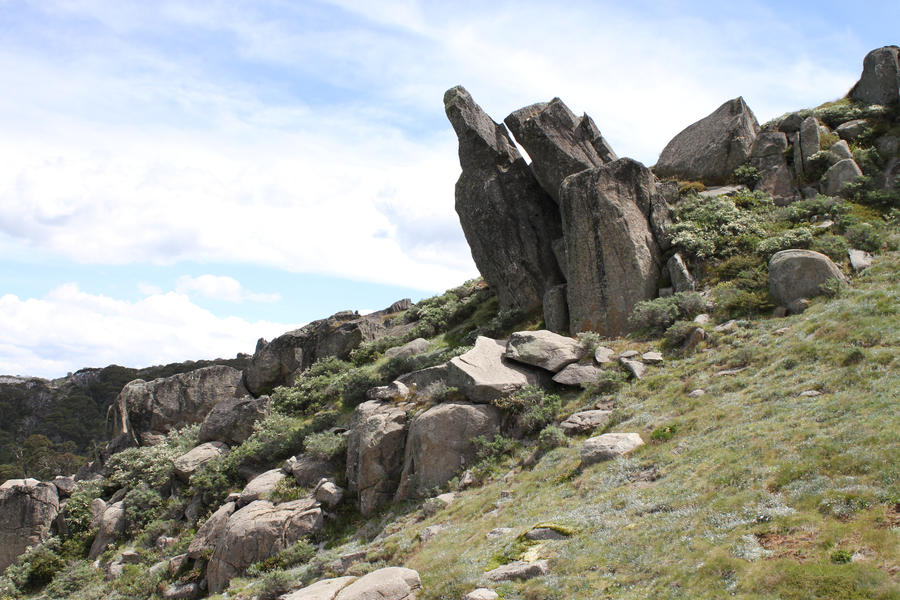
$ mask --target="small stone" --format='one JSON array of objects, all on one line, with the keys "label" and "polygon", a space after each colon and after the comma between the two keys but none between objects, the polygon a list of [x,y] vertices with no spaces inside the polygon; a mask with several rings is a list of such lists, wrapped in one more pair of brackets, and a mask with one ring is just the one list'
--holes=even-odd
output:
[{"label": "small stone", "polygon": [[789,303],[787,308],[789,314],[801,314],[810,306],[810,301],[806,298],[800,298]]},{"label": "small stone", "polygon": [[690,392],[688,395],[691,398],[698,398],[704,395],[705,395],[705,390],[701,389],[698,388]]},{"label": "small stone", "polygon": [[459,489],[465,489],[476,485],[479,483],[478,480],[471,471],[465,471],[461,477],[458,486]]},{"label": "small stone", "polygon": [[439,532],[446,528],[444,525],[434,525],[423,528],[419,535],[420,540],[423,542],[427,542],[436,537]]},{"label": "small stone", "polygon": [[813,229],[817,229],[821,230],[830,228],[834,225],[834,221],[830,219],[826,219],[813,225]]},{"label": "small stone", "polygon": [[663,357],[661,353],[654,351],[644,353],[641,357],[641,360],[646,364],[659,364],[663,362]]},{"label": "small stone", "polygon": [[646,369],[646,365],[640,362],[634,360],[630,360],[626,358],[621,358],[620,363],[638,380],[642,379]]},{"label": "small stone", "polygon": [[598,364],[602,364],[609,363],[613,362],[613,356],[615,355],[615,351],[609,348],[601,346],[598,346],[595,351],[594,356],[595,360]]},{"label": "small stone", "polygon": [[774,330],[776,331],[773,332],[778,335],[783,335],[783,334],[788,332],[789,331],[789,327],[785,327]]},{"label": "small stone", "polygon": [[550,527],[536,527],[528,532],[525,537],[530,540],[535,541],[556,540],[560,540],[568,538],[568,535]]},{"label": "small stone", "polygon": [[502,581],[525,580],[550,574],[548,562],[546,559],[533,562],[518,561],[501,566],[485,573],[484,578],[489,581],[498,582]]},{"label": "small stone", "polygon": [[191,583],[179,584],[175,583],[168,586],[163,593],[164,600],[176,600],[191,599],[199,597],[200,593],[200,589],[198,583]]},{"label": "small stone", "polygon": [[715,376],[727,376],[734,375],[746,370],[746,367],[737,368],[731,369],[721,370],[715,373]]},{"label": "small stone", "polygon": [[510,534],[514,531],[512,528],[506,527],[501,527],[493,529],[486,534],[486,538],[493,539],[506,536]]},{"label": "small stone", "polygon": [[386,401],[399,400],[404,400],[409,396],[410,392],[409,388],[404,384],[398,381],[395,381],[388,385],[375,387],[370,389],[365,393],[368,400]]},{"label": "small stone", "polygon": [[316,500],[329,508],[333,508],[339,504],[343,498],[344,494],[344,490],[332,481],[326,480],[321,480],[315,490],[314,495]]},{"label": "small stone", "polygon": [[465,596],[463,600],[496,600],[500,597],[494,590],[487,588],[477,588]]},{"label": "small stone", "polygon": [[574,363],[565,367],[553,377],[553,381],[562,385],[575,386],[596,382],[602,373],[602,369],[592,364]]},{"label": "small stone", "polygon": [[798,395],[801,397],[817,397],[822,395],[822,392],[818,390],[807,390],[802,392]]},{"label": "small stone", "polygon": [[155,547],[160,550],[165,550],[173,546],[178,540],[174,537],[162,535],[155,542]]},{"label": "small stone", "polygon": [[848,254],[852,268],[857,272],[860,272],[872,265],[873,261],[872,255],[865,251],[856,249],[848,249]]},{"label": "small stone", "polygon": [[732,331],[737,325],[737,320],[730,320],[726,322],[715,327],[714,331],[718,333],[724,333]]},{"label": "small stone", "polygon": [[608,410],[588,410],[575,413],[564,420],[560,425],[561,428],[566,435],[572,436],[587,433],[607,423],[612,413]]},{"label": "small stone", "polygon": [[710,314],[703,313],[696,316],[692,321],[701,325],[709,323],[711,319]]},{"label": "small stone", "polygon": [[434,516],[438,512],[451,504],[455,498],[455,493],[445,493],[429,499],[424,502],[422,508],[424,514],[428,517]]},{"label": "small stone", "polygon": [[580,452],[582,466],[585,466],[612,459],[630,452],[644,443],[638,433],[608,433],[586,440]]},{"label": "small stone", "polygon": [[617,358],[621,359],[625,359],[632,358],[638,355],[639,353],[638,351],[634,350],[628,350],[619,354]]}]

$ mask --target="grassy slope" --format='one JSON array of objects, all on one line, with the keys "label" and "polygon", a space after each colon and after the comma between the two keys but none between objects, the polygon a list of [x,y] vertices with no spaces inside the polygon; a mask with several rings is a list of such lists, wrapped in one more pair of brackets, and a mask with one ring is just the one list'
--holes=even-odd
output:
[{"label": "grassy slope", "polygon": [[[505,598],[684,598],[900,598],[898,536],[900,397],[900,282],[900,253],[888,253],[835,300],[816,303],[805,315],[748,322],[713,341],[709,348],[653,369],[648,377],[621,390],[613,400],[625,417],[612,431],[639,431],[648,442],[655,427],[675,425],[675,435],[666,442],[651,442],[627,458],[579,470],[578,443],[549,452],[531,469],[509,462],[510,473],[480,488],[464,492],[456,503],[429,519],[416,512],[387,528],[398,531],[383,542],[407,565],[421,572],[426,598],[459,598],[476,586],[483,572],[526,549],[514,539],[539,522],[552,522],[576,529],[574,536],[530,550],[550,559],[554,576],[496,587]],[[427,544],[417,541],[418,531],[436,523],[450,526]],[[496,527],[513,527],[512,534],[491,541],[484,534]],[[865,558],[842,565],[842,550]],[[718,370],[747,367],[737,375],[715,376]],[[700,399],[687,397],[697,387],[707,391]],[[500,501],[501,490],[511,492],[511,501]],[[818,396],[799,396],[809,389],[823,392]],[[587,398],[569,399],[572,410]]]}]

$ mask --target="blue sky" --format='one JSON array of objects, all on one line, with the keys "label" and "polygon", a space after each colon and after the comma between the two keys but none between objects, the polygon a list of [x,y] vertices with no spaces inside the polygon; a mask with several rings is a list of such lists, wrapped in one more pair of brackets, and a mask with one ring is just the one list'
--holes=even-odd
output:
[{"label": "blue sky", "polygon": [[452,85],[464,84],[496,121],[523,105],[560,96],[573,110],[590,114],[618,153],[652,164],[670,137],[730,98],[743,95],[761,122],[785,112],[841,97],[858,77],[866,51],[895,42],[898,3],[664,2],[452,2],[383,1],[140,2],[89,0],[0,0],[0,303],[0,373],[60,376],[81,367],[115,363],[135,366],[252,352],[257,337],[269,337],[342,309],[379,309],[402,297],[423,298],[477,275],[453,209],[453,185],[459,172],[454,135],[443,114],[442,93]]}]

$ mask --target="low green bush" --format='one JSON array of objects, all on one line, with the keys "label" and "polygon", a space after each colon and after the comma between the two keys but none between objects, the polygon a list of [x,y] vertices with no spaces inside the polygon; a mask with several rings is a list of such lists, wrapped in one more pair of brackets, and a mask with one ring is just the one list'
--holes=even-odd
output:
[{"label": "low green bush", "polygon": [[723,196],[712,198],[687,197],[674,209],[673,222],[667,229],[673,243],[687,258],[704,260],[714,257],[724,258],[731,255],[752,251],[760,238],[765,235],[764,221],[765,217],[762,211],[745,210],[738,208],[733,200]]},{"label": "low green bush", "polygon": [[706,186],[701,182],[684,182],[679,185],[678,191],[680,196],[696,195],[706,190]]},{"label": "low green bush", "polygon": [[258,576],[269,571],[286,569],[309,562],[316,555],[316,547],[305,539],[301,539],[282,551],[270,557],[251,565],[248,569],[248,574],[252,576]]},{"label": "low green bush", "polygon": [[157,490],[153,489],[142,483],[134,488],[130,489],[123,499],[126,519],[126,533],[132,536],[142,531],[147,524],[160,518],[167,507],[167,502]]},{"label": "low green bush", "polygon": [[777,235],[761,240],[757,246],[756,250],[758,254],[767,259],[779,251],[790,249],[808,249],[813,242],[813,235],[811,229],[803,227],[786,230]]},{"label": "low green bush", "polygon": [[36,591],[50,582],[58,572],[65,568],[66,563],[59,553],[61,542],[58,537],[50,537],[42,543],[31,547],[18,557],[14,563],[7,568],[0,580],[0,594],[4,597],[16,598],[21,594]]},{"label": "low green bush", "polygon": [[854,248],[874,252],[880,250],[884,242],[882,235],[878,228],[868,223],[859,223],[848,227],[845,235],[850,245]]},{"label": "low green bush", "polygon": [[108,487],[115,489],[125,488],[130,489],[143,484],[154,489],[159,489],[169,482],[173,473],[173,460],[196,446],[200,424],[195,424],[170,432],[162,442],[153,446],[145,446],[129,448],[110,457],[107,466],[109,470]]},{"label": "low green bush", "polygon": [[555,425],[548,425],[542,430],[538,436],[538,445],[539,449],[546,452],[555,448],[565,446],[569,443],[567,437],[561,428]]},{"label": "low green bush", "polygon": [[662,339],[662,344],[663,348],[672,349],[677,349],[683,347],[688,341],[695,330],[703,328],[702,326],[692,321],[682,321],[674,322],[665,332]]},{"label": "low green bush", "polygon": [[680,292],[667,297],[662,297],[647,301],[638,302],[635,306],[629,321],[634,328],[645,335],[659,336],[669,327],[678,320],[689,319],[705,311],[705,302],[700,294],[693,292]]},{"label": "low green bush", "polygon": [[815,238],[809,247],[812,250],[824,254],[836,262],[842,262],[847,258],[847,254],[849,247],[847,240],[842,236],[830,234],[826,234]]},{"label": "low green bush", "polygon": [[307,436],[303,443],[305,452],[315,457],[327,460],[334,459],[342,456],[347,451],[347,438],[340,433],[320,432]]},{"label": "low green bush", "polygon": [[493,400],[492,404],[508,413],[519,415],[523,426],[527,433],[534,433],[540,431],[556,417],[561,406],[561,400],[559,396],[554,394],[547,394],[545,390],[538,386],[527,386],[512,394]]},{"label": "low green bush", "polygon": [[746,186],[751,189],[754,188],[761,178],[761,173],[757,168],[747,164],[745,164],[737,167],[732,174],[731,179],[734,183]]}]

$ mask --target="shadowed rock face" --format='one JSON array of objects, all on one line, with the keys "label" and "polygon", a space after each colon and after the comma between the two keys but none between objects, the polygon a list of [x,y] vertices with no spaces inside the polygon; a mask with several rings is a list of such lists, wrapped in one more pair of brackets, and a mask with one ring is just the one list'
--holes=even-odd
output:
[{"label": "shadowed rock face", "polygon": [[877,104],[886,105],[900,101],[900,46],[886,46],[874,50],[868,53],[864,60],[863,71],[860,79],[854,86],[849,94],[851,98],[871,104]]},{"label": "shadowed rock face", "polygon": [[586,114],[579,118],[557,97],[550,102],[534,104],[511,113],[504,122],[532,159],[532,169],[543,188],[555,201],[559,202],[559,188],[563,180],[568,176],[586,169],[602,166],[617,159],[615,153],[603,137],[592,119]]},{"label": "shadowed rock face", "polygon": [[367,515],[391,500],[400,480],[407,432],[407,413],[404,407],[377,401],[368,401],[359,405],[355,411],[348,439],[347,466],[348,489],[358,493],[361,513]]},{"label": "shadowed rock face", "polygon": [[656,188],[655,179],[646,167],[630,159],[622,159],[602,167],[581,172],[566,179],[561,188],[561,209],[565,232],[568,280],[567,289],[571,334],[591,330],[606,336],[620,335],[629,332],[628,319],[636,302],[655,298],[662,264],[661,252],[653,232],[653,223],[668,219],[668,207]]},{"label": "shadowed rock face", "polygon": [[560,217],[554,201],[542,188],[515,146],[505,128],[492,120],[461,86],[446,91],[444,99],[446,113],[459,139],[459,156],[462,172],[456,186],[456,209],[474,260],[483,277],[496,292],[502,308],[529,310],[540,306],[545,290],[563,281],[552,250],[552,241],[561,236]]},{"label": "shadowed rock face", "polygon": [[50,525],[59,513],[59,500],[56,487],[51,483],[41,483],[33,479],[13,479],[5,482],[0,488],[0,573],[13,563],[17,557],[25,551],[27,547],[38,544],[50,535]]},{"label": "shadowed rock face", "polygon": [[752,145],[760,128],[754,115],[741,96],[723,104],[711,114],[686,128],[668,143],[661,154],[654,171],[659,177],[676,177],[689,180],[700,180],[709,184],[724,184],[736,167],[744,163],[750,155]]}]

